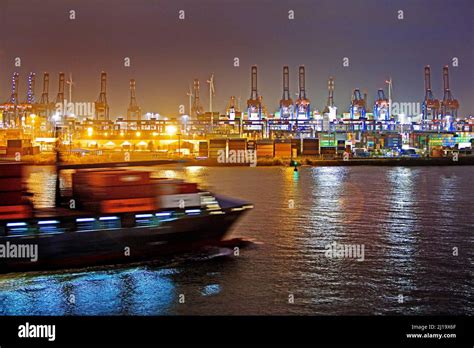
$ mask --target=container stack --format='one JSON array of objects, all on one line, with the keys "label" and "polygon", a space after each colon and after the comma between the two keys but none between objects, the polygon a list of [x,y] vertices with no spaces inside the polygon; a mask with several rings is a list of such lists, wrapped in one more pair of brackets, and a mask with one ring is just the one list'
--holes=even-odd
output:
[{"label": "container stack", "polygon": [[209,150],[208,143],[207,141],[200,141],[199,144],[199,157],[205,157],[207,158],[209,154]]},{"label": "container stack", "polygon": [[274,147],[273,140],[265,139],[260,139],[262,140],[257,140],[256,144],[257,158],[262,158],[266,157],[269,158],[274,157]]},{"label": "container stack", "polygon": [[241,152],[245,152],[247,149],[247,142],[245,138],[232,138],[228,139],[228,147],[230,153],[230,151],[234,151],[237,153]]},{"label": "container stack", "polygon": [[196,183],[191,183],[176,179],[169,179],[161,178],[153,180],[154,187],[156,198],[156,203],[161,209],[198,207],[201,205],[200,197],[198,187]]},{"label": "container stack", "polygon": [[214,139],[210,139],[209,144],[209,158],[216,159],[218,159],[227,153],[226,148],[227,150],[227,140],[226,138],[222,138],[216,139],[218,138]]},{"label": "container stack", "polygon": [[94,171],[96,170],[79,170],[73,176],[73,197],[79,201],[81,207],[88,210],[100,213],[111,213],[134,212],[151,211],[157,209],[157,206],[155,198],[154,187],[151,181],[149,172],[138,171],[120,170]]},{"label": "container stack", "polygon": [[285,140],[281,139],[283,140],[275,140],[274,149],[275,157],[286,158],[292,157],[291,156],[291,149],[292,147],[291,140]]},{"label": "container stack", "polygon": [[22,168],[22,164],[13,162],[11,163],[4,163],[0,164],[0,220],[7,220],[23,219],[32,217],[32,211],[31,204],[23,198]]},{"label": "container stack", "polygon": [[13,157],[17,154],[24,155],[34,155],[39,153],[39,147],[37,146],[32,146],[31,140],[29,139],[10,139],[7,141],[6,156],[9,157]]},{"label": "container stack", "polygon": [[320,151],[319,150],[320,142],[319,144],[319,139],[315,138],[304,138],[303,141],[303,151],[302,151],[304,156],[314,156],[319,155]]}]

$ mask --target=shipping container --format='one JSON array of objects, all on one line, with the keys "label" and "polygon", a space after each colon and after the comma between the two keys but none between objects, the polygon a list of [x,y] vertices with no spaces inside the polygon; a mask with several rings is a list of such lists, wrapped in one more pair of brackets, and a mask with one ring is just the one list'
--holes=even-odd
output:
[{"label": "shipping container", "polygon": [[164,195],[157,198],[158,204],[161,209],[165,209],[182,207],[186,208],[195,207],[200,207],[201,203],[201,196],[196,193],[194,194],[186,194]]},{"label": "shipping container", "polygon": [[199,144],[199,157],[208,157],[209,155],[209,146],[207,141],[200,141]]},{"label": "shipping container", "polygon": [[301,156],[302,152],[301,151],[301,139],[291,139],[291,148],[292,146],[293,156],[295,153],[296,150],[296,156]]},{"label": "shipping container", "polygon": [[254,140],[248,140],[247,143],[247,150],[250,151],[256,151],[256,141]]},{"label": "shipping container", "polygon": [[227,147],[227,140],[226,138],[223,138],[219,139],[210,139],[209,144],[209,158],[217,159],[220,156],[225,156]]},{"label": "shipping container", "polygon": [[82,198],[90,200],[118,199],[137,198],[148,198],[153,196],[153,187],[149,183],[144,185],[137,185],[115,186],[102,187],[86,186],[82,186],[79,188],[78,186],[74,186],[75,189],[74,194],[78,193],[77,194],[78,198]]},{"label": "shipping container", "polygon": [[[100,213],[111,213],[134,212],[140,212],[156,210],[157,209],[156,200],[153,198],[129,198],[131,199],[108,200],[99,201]],[[94,207],[94,205],[90,205],[90,207]]]},{"label": "shipping container", "polygon": [[18,154],[22,155],[26,155],[26,152],[24,148],[14,148],[8,147],[7,150],[7,156],[12,157],[17,155]]},{"label": "shipping container", "polygon": [[106,171],[77,171],[75,174],[73,179],[75,183],[98,187],[123,186],[133,186],[150,184],[150,173],[143,171],[119,170],[110,170]]},{"label": "shipping container", "polygon": [[319,155],[319,139],[313,138],[304,138],[303,141],[303,156],[308,156]]},{"label": "shipping container", "polygon": [[0,192],[0,206],[13,205],[20,205],[24,203],[23,201],[22,190],[18,190],[16,191],[6,191]]},{"label": "shipping container", "polygon": [[274,147],[275,158],[276,157],[285,158],[291,157],[291,151],[292,147],[291,140],[275,140]]},{"label": "shipping container", "polygon": [[20,205],[0,206],[0,220],[4,220],[23,219],[32,217],[32,209],[30,205],[29,205],[23,204],[25,205]]},{"label": "shipping container", "polygon": [[247,142],[245,138],[234,138],[228,140],[228,148],[230,152],[232,150],[237,151],[241,150],[246,151],[247,149]]},{"label": "shipping container", "polygon": [[259,139],[256,143],[257,158],[268,157],[266,158],[273,157],[274,157],[274,144],[272,140],[264,139],[260,140]]},{"label": "shipping container", "polygon": [[22,188],[22,178],[20,177],[8,177],[6,178],[0,178],[0,193],[3,192],[7,192],[21,190]]},{"label": "shipping container", "polygon": [[173,179],[162,178],[158,179],[153,179],[152,184],[153,182],[153,191],[155,195],[162,195],[177,194],[179,189],[179,184],[183,182],[184,181],[177,179]]},{"label": "shipping container", "polygon": [[8,139],[7,142],[7,147],[10,148],[16,148],[31,147],[31,140],[29,139]]},{"label": "shipping container", "polygon": [[21,163],[11,162],[6,162],[8,163],[4,163],[0,164],[0,178],[13,177],[21,178],[22,176],[23,165]]}]

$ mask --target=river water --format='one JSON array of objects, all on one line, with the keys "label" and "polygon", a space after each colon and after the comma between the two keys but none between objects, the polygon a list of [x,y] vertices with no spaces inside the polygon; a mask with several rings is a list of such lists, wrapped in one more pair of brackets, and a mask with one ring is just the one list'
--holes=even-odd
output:
[{"label": "river water", "polygon": [[[247,200],[255,204],[255,208],[240,220],[231,233],[231,237],[253,238],[256,242],[240,250],[239,257],[220,249],[212,249],[203,253],[176,257],[161,264],[147,264],[121,268],[111,267],[62,273],[13,274],[0,276],[0,315],[167,315],[200,314],[227,315],[268,314],[339,315],[402,314],[406,315],[465,314],[473,315],[474,213],[473,167],[361,167],[302,167],[298,173],[284,167],[234,168],[183,167],[179,168],[152,167],[158,176],[187,178],[222,194]],[[35,192],[34,202],[39,206],[52,205],[54,192],[54,178],[51,167],[34,167],[29,169],[28,187]],[[335,242],[339,245],[352,245],[364,254],[329,257],[325,251]]]}]

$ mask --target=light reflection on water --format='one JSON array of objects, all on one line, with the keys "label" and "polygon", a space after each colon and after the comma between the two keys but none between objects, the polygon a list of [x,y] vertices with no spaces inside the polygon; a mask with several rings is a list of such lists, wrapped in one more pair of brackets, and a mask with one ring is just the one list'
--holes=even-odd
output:
[{"label": "light reflection on water", "polygon": [[[172,260],[169,265],[154,266],[146,265],[127,268],[106,268],[93,271],[55,274],[5,275],[0,277],[0,315],[42,314],[49,315],[87,315],[228,314],[474,314],[472,304],[473,282],[473,258],[472,249],[474,218],[471,210],[474,194],[471,185],[472,167],[429,167],[425,168],[383,167],[303,167],[296,173],[290,168],[277,167],[261,168],[227,168],[179,167],[173,168],[156,168],[153,176],[186,178],[223,194],[248,200],[255,204],[255,209],[237,224],[232,235],[258,239],[263,244],[241,250],[240,257],[197,258]],[[34,200],[39,206],[51,206],[54,198],[54,178],[51,167],[36,167],[30,170],[29,188],[36,193]],[[360,262],[350,259],[329,259],[324,256],[325,247],[335,241],[342,244],[365,245],[365,261]],[[179,294],[186,294],[186,304],[178,304]],[[288,304],[288,294],[295,295],[295,304]],[[453,247],[459,248],[459,256],[453,256]],[[403,304],[397,301],[403,295]]]}]

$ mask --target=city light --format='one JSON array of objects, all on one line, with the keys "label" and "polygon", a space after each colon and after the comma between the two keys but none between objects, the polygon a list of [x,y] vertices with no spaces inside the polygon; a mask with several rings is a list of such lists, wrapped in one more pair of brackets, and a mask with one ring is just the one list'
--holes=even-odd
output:
[{"label": "city light", "polygon": [[166,133],[171,136],[175,135],[177,132],[177,127],[172,125],[167,125],[165,129],[166,129]]},{"label": "city light", "polygon": [[87,129],[87,133],[90,138],[93,134],[93,128],[92,127],[88,127]]}]

